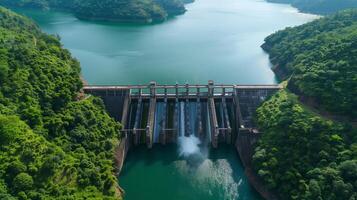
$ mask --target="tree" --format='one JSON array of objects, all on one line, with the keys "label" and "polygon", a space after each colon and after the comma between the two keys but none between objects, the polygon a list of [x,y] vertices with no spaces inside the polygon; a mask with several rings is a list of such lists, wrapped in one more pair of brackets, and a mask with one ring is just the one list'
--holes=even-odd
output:
[{"label": "tree", "polygon": [[34,183],[33,178],[28,174],[23,172],[19,174],[14,178],[12,185],[13,184],[14,189],[17,191],[24,191],[28,190],[32,188]]},{"label": "tree", "polygon": [[18,118],[19,117],[13,116],[4,116],[0,114],[0,144],[4,145],[9,143],[13,141],[16,137],[22,130],[20,129],[22,128],[17,126]]},{"label": "tree", "polygon": [[342,177],[346,180],[353,183],[357,181],[357,160],[348,160],[343,162],[339,165],[339,169],[341,172]]}]

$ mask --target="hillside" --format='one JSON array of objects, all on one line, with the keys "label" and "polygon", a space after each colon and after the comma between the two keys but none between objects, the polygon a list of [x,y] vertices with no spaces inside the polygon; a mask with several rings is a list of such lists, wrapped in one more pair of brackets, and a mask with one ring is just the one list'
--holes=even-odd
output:
[{"label": "hillside", "polygon": [[[269,53],[271,61],[275,65],[274,70],[281,80],[287,80],[287,89],[276,94],[258,108],[256,117],[259,128],[264,132],[256,147],[253,159],[256,172],[270,189],[277,192],[281,199],[299,199],[304,200],[315,199],[338,200],[357,199],[357,131],[353,124],[357,116],[357,10],[348,10],[299,26],[279,31],[267,37],[262,47]],[[336,117],[342,122],[331,121]]]},{"label": "hillside", "polygon": [[284,200],[296,199],[303,200],[310,200],[314,199],[319,200],[349,200],[357,198],[357,130],[352,128],[350,125],[337,123],[326,119],[311,111],[298,101],[298,97],[286,90],[280,92],[264,103],[257,111],[257,119],[260,129],[264,131],[262,137],[259,141],[253,157],[254,165],[257,173],[263,180],[267,187],[276,192]]},{"label": "hillside", "polygon": [[333,13],[346,9],[353,8],[357,8],[357,0],[267,0],[268,2],[279,3],[285,3],[290,4],[295,7],[299,9],[300,11],[309,13],[320,14],[324,15]]},{"label": "hillside", "polygon": [[120,137],[118,124],[108,116],[100,99],[91,97],[84,100],[76,100],[82,85],[80,78],[80,67],[78,62],[72,58],[69,52],[63,48],[58,38],[42,33],[33,22],[6,9],[0,7],[0,130],[0,199],[86,199],[91,198],[104,199],[119,199],[119,195],[116,178],[113,174],[114,170],[113,161],[113,150]]},{"label": "hillside", "polygon": [[106,21],[125,22],[134,22],[145,23],[160,22],[165,20],[171,16],[182,14],[186,11],[184,4],[181,0],[1,0],[0,5],[7,7],[14,8],[20,7],[42,9],[51,9],[64,10],[72,13],[81,19]]},{"label": "hillside", "polygon": [[319,19],[309,23],[300,26],[279,31],[267,37],[262,47],[269,53],[271,61],[275,66],[274,70],[280,79],[284,80],[290,77],[289,88],[302,97],[310,100],[320,111],[326,111],[352,118],[357,118],[357,79],[357,9],[352,10],[343,11],[331,16]]}]

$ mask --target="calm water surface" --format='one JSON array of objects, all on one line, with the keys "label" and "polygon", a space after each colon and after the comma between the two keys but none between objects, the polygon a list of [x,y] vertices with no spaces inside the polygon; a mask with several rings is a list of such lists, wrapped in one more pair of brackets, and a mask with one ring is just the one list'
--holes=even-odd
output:
[{"label": "calm water surface", "polygon": [[82,21],[77,19],[73,15],[59,12],[53,12],[23,11],[37,21],[43,30],[47,32],[60,35],[64,44],[82,64],[82,73],[87,82],[93,84],[136,84],[141,83],[145,84],[154,79],[161,84],[172,83],[205,83],[211,79],[218,83],[243,83],[247,84],[262,83],[274,83],[275,79],[274,75],[270,68],[268,57],[262,50],[260,46],[266,36],[284,27],[296,25],[312,20],[316,16],[298,13],[296,9],[286,5],[265,3],[265,1],[247,0],[197,0],[196,2],[187,6],[188,10],[186,14],[176,17],[164,23],[155,25],[123,25]]},{"label": "calm water surface", "polygon": [[[210,78],[217,83],[269,84],[276,82],[267,55],[261,50],[260,46],[266,36],[284,27],[297,25],[313,20],[316,16],[299,13],[291,7],[286,5],[272,4],[262,1],[250,0],[196,0],[196,2],[187,6],[188,10],[186,14],[176,17],[164,23],[155,25],[125,25],[82,21],[67,13],[24,10],[19,10],[37,21],[43,30],[49,33],[57,34],[61,37],[64,44],[81,63],[83,76],[88,83],[95,84],[146,84],[153,79],[162,84],[175,83],[206,83]],[[176,146],[161,147],[157,146],[151,150],[141,147],[130,152],[120,178],[120,184],[126,191],[125,200],[250,200],[260,199],[248,184],[238,157],[233,148],[221,146],[219,150],[206,150],[199,159],[179,157]]]}]

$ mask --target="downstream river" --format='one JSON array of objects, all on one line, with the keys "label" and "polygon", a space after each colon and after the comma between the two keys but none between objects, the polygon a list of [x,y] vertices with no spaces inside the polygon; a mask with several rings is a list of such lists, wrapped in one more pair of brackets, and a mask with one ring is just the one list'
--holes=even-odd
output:
[{"label": "downstream river", "polygon": [[[34,19],[45,32],[60,35],[63,43],[81,63],[83,77],[89,84],[146,84],[153,79],[161,84],[186,83],[205,83],[212,78],[216,83],[265,84],[270,84],[276,81],[267,56],[260,47],[265,37],[278,30],[290,26],[298,25],[313,20],[316,16],[299,13],[289,5],[275,4],[253,0],[197,0],[187,6],[187,13],[171,19],[165,23],[153,25],[128,25],[98,22],[81,21],[68,13],[50,11],[18,10],[22,13]],[[180,148],[174,145],[165,147],[157,146],[150,150],[143,147],[130,151],[119,180],[121,187],[126,191],[125,200],[252,200],[261,199],[249,185],[243,171],[238,155],[233,148],[221,146],[218,150],[213,150],[201,145],[199,149],[195,151],[194,156],[185,157],[180,152]]]}]

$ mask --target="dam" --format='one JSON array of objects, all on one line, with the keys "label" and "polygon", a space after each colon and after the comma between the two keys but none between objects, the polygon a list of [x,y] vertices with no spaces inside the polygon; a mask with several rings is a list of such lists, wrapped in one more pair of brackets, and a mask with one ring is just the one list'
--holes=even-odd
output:
[{"label": "dam", "polygon": [[256,110],[262,102],[282,88],[280,85],[231,85],[215,84],[212,80],[205,85],[176,84],[172,85],[159,85],[155,82],[151,82],[147,85],[114,85],[104,86],[86,85],[83,89],[86,94],[97,96],[102,99],[109,114],[122,124],[121,130],[122,138],[115,151],[117,173],[119,174],[122,168],[129,149],[139,145],[146,145],[149,149],[158,144],[164,145],[177,142],[185,137],[197,137],[201,143],[216,148],[220,145],[234,145],[238,153],[249,181],[258,193],[266,199],[277,199],[274,195],[267,190],[252,169],[252,157],[254,153],[254,145],[262,133],[257,128],[254,122],[254,117]]},{"label": "dam", "polygon": [[132,145],[146,144],[149,149],[156,143],[164,144],[176,142],[177,138],[181,136],[188,136],[193,135],[204,141],[211,143],[213,148],[217,148],[220,143],[235,144],[238,134],[243,133],[259,134],[259,132],[254,125],[253,119],[256,108],[267,98],[282,87],[278,85],[215,85],[213,81],[209,81],[207,85],[174,84],[176,85],[159,85],[155,82],[151,82],[147,85],[107,86],[85,86],[83,89],[85,93],[101,97],[110,115],[122,124],[122,130],[129,146]]}]

